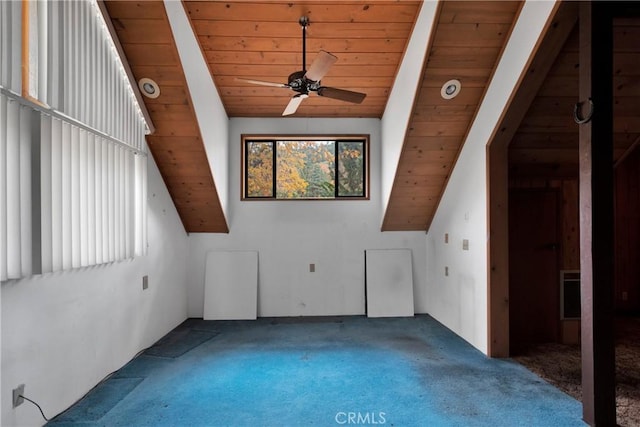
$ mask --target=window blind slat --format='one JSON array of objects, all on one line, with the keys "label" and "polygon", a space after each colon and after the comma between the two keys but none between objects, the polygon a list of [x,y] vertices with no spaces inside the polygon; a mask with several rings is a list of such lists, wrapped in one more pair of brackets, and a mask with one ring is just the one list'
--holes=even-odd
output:
[{"label": "window blind slat", "polygon": [[[7,237],[7,184],[6,179],[0,185],[0,280],[4,280],[8,279],[7,268],[8,242]],[[6,171],[7,159],[7,152],[6,148],[7,138],[7,104],[8,100],[4,95],[0,94],[0,177],[7,177]],[[0,10],[4,7],[1,3]]]},{"label": "window blind slat", "polygon": [[48,66],[48,51],[47,47],[48,43],[48,6],[49,2],[46,0],[39,0],[34,3],[37,8],[37,21],[38,25],[37,30],[38,49],[37,56],[37,80],[38,98],[46,103],[47,94],[48,90],[47,86]]},{"label": "window blind slat", "polygon": [[104,240],[103,233],[104,224],[103,217],[104,213],[103,204],[103,197],[105,193],[103,190],[103,175],[104,171],[103,158],[103,145],[100,137],[95,137],[95,164],[96,168],[94,173],[95,179],[94,194],[95,192],[95,200],[96,242],[95,251],[96,249],[96,263],[100,263],[104,262],[103,249]]},{"label": "window blind slat", "polygon": [[126,225],[125,221],[126,205],[126,187],[127,183],[126,178],[126,165],[125,160],[126,152],[121,147],[119,155],[120,159],[119,188],[119,204],[120,202],[119,219],[120,227],[118,235],[119,241],[119,259],[127,259],[126,250]]},{"label": "window blind slat", "polygon": [[[140,178],[142,175],[142,165],[141,160],[142,156],[136,154],[134,158],[135,176],[135,186],[134,184],[135,194],[134,198],[135,202],[135,210],[134,208],[135,215],[134,222],[136,230],[142,230],[142,215],[141,206],[147,201],[143,201],[142,192],[142,183]],[[142,255],[142,237],[141,233],[135,233],[135,255]]]},{"label": "window blind slat", "polygon": [[116,147],[109,145],[108,148],[108,168],[107,166],[108,174],[107,191],[108,197],[107,206],[108,218],[107,216],[108,226],[108,260],[112,262],[115,258],[115,214],[116,210],[115,199],[115,176],[115,153]]},{"label": "window blind slat", "polygon": [[75,126],[71,126],[70,139],[70,204],[71,248],[71,256],[70,263],[73,269],[80,267],[80,244],[81,240],[80,235],[80,156],[79,135],[80,129]]},{"label": "window blind slat", "polygon": [[53,240],[52,217],[53,207],[52,202],[53,190],[52,147],[53,143],[52,122],[51,116],[45,115],[41,115],[41,126],[40,128],[41,140],[40,148],[41,152],[41,191],[40,199],[41,209],[41,256],[42,272],[45,273],[53,271]]},{"label": "window blind slat", "polygon": [[102,151],[102,163],[101,168],[102,172],[101,177],[101,204],[102,208],[101,212],[102,230],[101,242],[102,242],[102,262],[109,262],[109,232],[110,234],[109,225],[109,175],[108,173],[110,165],[109,160],[109,154],[108,145],[105,141],[101,139]]},{"label": "window blind slat", "polygon": [[22,60],[21,29],[22,17],[22,3],[15,1],[0,1],[0,59],[0,85],[16,93],[20,93],[22,89],[21,72]]},{"label": "window blind slat", "polygon": [[72,66],[72,59],[73,53],[72,48],[71,31],[74,26],[74,23],[72,13],[72,2],[60,2],[64,13],[63,35],[64,51],[63,49],[64,70],[64,76],[65,78],[63,87],[66,89],[62,92],[64,95],[64,105],[62,111],[72,117],[74,117],[75,112],[73,106],[73,99],[74,89],[73,80],[74,78]]},{"label": "window blind slat", "polygon": [[135,167],[134,163],[136,155],[130,151],[125,152],[126,158],[126,183],[125,188],[126,194],[125,198],[126,204],[125,208],[126,222],[125,237],[126,251],[125,258],[132,258],[135,254],[135,242],[133,238],[134,223],[135,217],[135,201],[134,197],[135,193]]},{"label": "window blind slat", "polygon": [[95,142],[95,135],[89,132],[87,142],[87,265],[92,265],[96,264],[96,237],[97,233],[96,220],[96,170],[97,168]]},{"label": "window blind slat", "polygon": [[18,277],[22,277],[30,275],[32,271],[32,199],[31,191],[32,189],[31,176],[31,140],[32,136],[31,127],[31,109],[21,105],[20,112],[20,138],[19,143],[20,147],[19,160],[20,163],[19,167],[20,173],[19,180],[20,184],[19,191],[20,202],[19,206],[20,222],[20,246],[21,250],[20,257],[20,269]]},{"label": "window blind slat", "polygon": [[146,213],[147,203],[147,184],[146,180],[147,174],[147,158],[143,156],[137,156],[139,167],[139,172],[137,175],[137,187],[140,194],[137,200],[138,204],[138,208],[137,215],[139,219],[141,232],[137,233],[138,247],[137,255],[146,255],[147,251],[147,238],[146,234],[147,224],[147,217]]},{"label": "window blind slat", "polygon": [[6,166],[7,182],[15,184],[7,186],[7,235],[6,233],[8,251],[7,258],[7,274],[8,278],[20,278],[21,266],[20,258],[21,250],[20,227],[20,137],[20,107],[18,103],[14,101],[10,101],[7,106],[7,118],[8,124],[6,142]]},{"label": "window blind slat", "polygon": [[61,211],[62,239],[62,269],[68,269],[72,267],[72,207],[72,195],[71,156],[71,125],[63,121],[62,126],[61,153],[61,193],[62,207]]},{"label": "window blind slat", "polygon": [[82,128],[79,133],[79,178],[78,182],[79,186],[79,233],[80,239],[79,248],[80,266],[88,266],[88,238],[89,234],[88,225],[88,216],[89,212],[88,195],[89,176],[88,172],[89,168],[88,149],[88,133]]},{"label": "window blind slat", "polygon": [[120,237],[121,233],[120,226],[121,197],[120,192],[121,188],[120,187],[120,147],[114,147],[114,162],[113,185],[113,205],[114,203],[113,218],[114,229],[113,236],[113,259],[120,259]]},{"label": "window blind slat", "polygon": [[58,119],[52,119],[51,152],[51,214],[52,231],[51,235],[52,265],[52,271],[57,271],[62,270],[63,266],[62,258],[63,252],[63,180],[62,176],[63,160],[62,152],[63,130],[62,122]]}]

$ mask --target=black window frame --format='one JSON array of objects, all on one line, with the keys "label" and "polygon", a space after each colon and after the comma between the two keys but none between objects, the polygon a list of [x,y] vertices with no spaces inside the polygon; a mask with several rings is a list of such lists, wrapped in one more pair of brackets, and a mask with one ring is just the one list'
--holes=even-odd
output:
[{"label": "black window frame", "polygon": [[[241,200],[246,201],[320,201],[351,200],[369,200],[369,179],[370,175],[369,164],[369,135],[363,134],[356,135],[241,135],[241,142]],[[334,197],[301,197],[287,198],[277,197],[277,143],[287,141],[335,141],[334,163]],[[248,148],[251,143],[272,143],[272,149],[272,196],[248,196],[248,156]],[[364,194],[355,196],[345,196],[339,195],[339,173],[338,162],[339,144],[344,143],[352,143],[355,142],[362,143],[363,159],[362,181]]]}]

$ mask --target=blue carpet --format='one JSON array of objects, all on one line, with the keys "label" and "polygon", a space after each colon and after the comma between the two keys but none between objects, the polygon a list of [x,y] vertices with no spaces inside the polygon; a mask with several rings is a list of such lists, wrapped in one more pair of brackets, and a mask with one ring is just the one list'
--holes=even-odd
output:
[{"label": "blue carpet", "polygon": [[183,328],[177,328],[168,334],[151,347],[145,351],[145,355],[160,357],[176,358],[180,356],[205,342],[217,335],[217,332],[204,330],[198,330]]},{"label": "blue carpet", "polygon": [[72,411],[67,411],[56,418],[56,423],[64,423],[70,425],[80,422],[81,423],[100,420],[106,414],[119,402],[124,398],[136,387],[143,381],[143,378],[119,378],[117,379],[110,379],[96,387],[74,406]]},{"label": "blue carpet", "polygon": [[[391,319],[368,319],[361,317],[329,318],[324,320],[284,319],[261,319],[251,322],[215,322],[190,319],[176,330],[209,331],[219,334],[178,357],[165,359],[142,354],[104,383],[140,376],[145,380],[106,410],[97,408],[115,399],[85,403],[89,395],[52,424],[99,426],[336,426],[344,425],[437,426],[528,426],[583,426],[580,403],[548,384],[520,365],[510,360],[489,359],[427,315],[413,318]],[[100,418],[83,417],[83,406],[96,406],[95,414],[105,414]]]}]

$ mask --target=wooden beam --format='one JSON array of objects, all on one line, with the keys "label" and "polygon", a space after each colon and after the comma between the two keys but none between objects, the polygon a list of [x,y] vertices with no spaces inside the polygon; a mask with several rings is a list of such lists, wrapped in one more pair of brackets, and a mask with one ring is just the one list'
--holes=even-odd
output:
[{"label": "wooden beam", "polygon": [[591,120],[579,126],[579,187],[581,292],[582,314],[581,324],[583,420],[593,426],[616,426],[614,334],[613,314],[614,310],[614,253],[613,144],[613,92],[613,19],[610,8],[601,2],[580,2],[580,70],[579,99],[586,105],[582,112],[583,118],[589,114],[589,101],[594,102],[593,116]]},{"label": "wooden beam", "polygon": [[508,146],[540,88],[555,60],[575,25],[577,18],[577,4],[570,2],[563,2],[555,7],[545,27],[544,37],[538,43],[527,67],[520,79],[519,83],[494,131],[487,148],[488,198],[488,219],[489,223],[488,260],[488,341],[489,345],[488,354],[492,357],[507,357],[509,353],[509,313],[508,200]]}]

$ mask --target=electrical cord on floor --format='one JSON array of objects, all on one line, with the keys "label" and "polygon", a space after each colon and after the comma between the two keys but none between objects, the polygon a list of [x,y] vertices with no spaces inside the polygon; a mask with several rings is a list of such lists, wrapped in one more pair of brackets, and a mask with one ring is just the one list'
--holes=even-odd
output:
[{"label": "electrical cord on floor", "polygon": [[[113,376],[113,375],[119,371],[117,370],[108,374],[100,381],[90,390],[84,395],[77,400],[64,411],[63,411],[55,417],[60,415],[68,410],[81,400],[83,399],[96,388],[105,382]],[[153,346],[153,345],[139,351],[138,353],[133,356],[132,360],[136,358],[142,354],[147,350]],[[46,421],[51,421],[46,418],[40,407],[37,403],[25,398],[27,400],[34,404],[39,408],[41,413],[43,417]]]},{"label": "electrical cord on floor", "polygon": [[29,402],[33,404],[39,409],[41,414],[45,421],[50,421],[45,415],[42,409],[39,404],[32,400],[22,395],[20,395],[18,396]]},{"label": "electrical cord on floor", "polygon": [[[81,398],[68,408],[68,409],[80,400],[85,397],[90,392],[97,387],[109,379],[113,375],[117,372],[117,370],[112,372],[107,375],[95,386]],[[46,417],[42,409],[39,404],[32,400],[22,395],[18,395],[20,397],[36,406],[40,411],[41,414],[45,421],[49,422],[51,420]],[[146,348],[139,351],[131,360],[136,358],[147,350],[153,346],[150,346]]]}]

